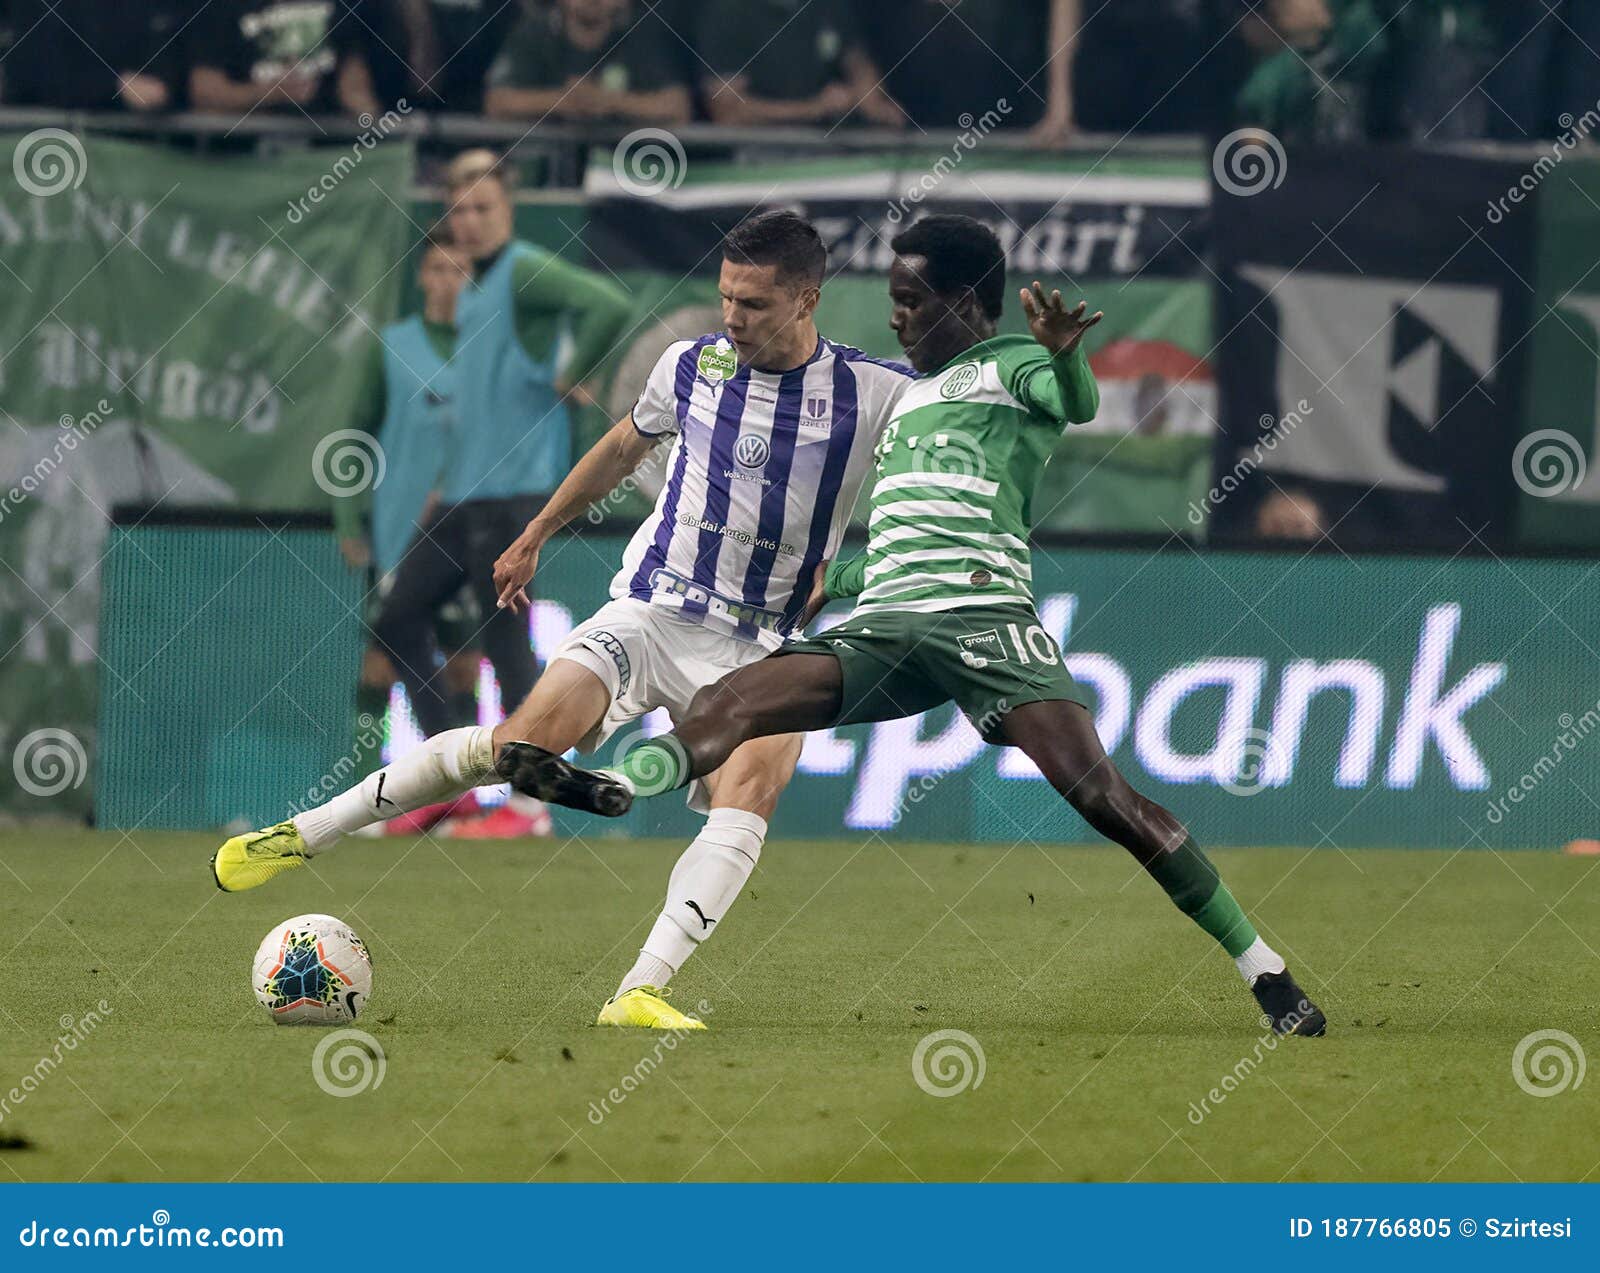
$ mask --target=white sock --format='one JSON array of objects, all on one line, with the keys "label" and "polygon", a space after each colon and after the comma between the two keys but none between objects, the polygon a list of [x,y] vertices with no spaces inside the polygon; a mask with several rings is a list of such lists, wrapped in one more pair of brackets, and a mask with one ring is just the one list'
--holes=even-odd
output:
[{"label": "white sock", "polygon": [[342,836],[413,810],[459,796],[471,788],[494,780],[493,730],[485,727],[462,727],[435,735],[397,760],[367,776],[360,784],[291,819],[312,853],[331,847]]},{"label": "white sock", "polygon": [[1253,985],[1257,977],[1264,973],[1279,973],[1285,971],[1286,965],[1282,957],[1270,947],[1258,936],[1251,946],[1234,959],[1241,974],[1249,985]]},{"label": "white sock", "polygon": [[699,835],[682,854],[671,872],[665,905],[643,947],[638,961],[618,986],[618,995],[639,985],[664,986],[700,944],[715,931],[757,864],[767,829],[766,821],[753,813],[730,809],[713,809]]}]

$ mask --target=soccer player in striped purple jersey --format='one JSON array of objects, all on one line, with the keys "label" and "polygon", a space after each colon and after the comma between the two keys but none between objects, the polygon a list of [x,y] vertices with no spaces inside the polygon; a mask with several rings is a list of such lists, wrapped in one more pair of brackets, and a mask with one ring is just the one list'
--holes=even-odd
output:
[{"label": "soccer player in striped purple jersey", "polygon": [[993,231],[969,217],[927,216],[893,239],[889,321],[921,379],[901,393],[879,445],[866,554],[828,568],[807,613],[827,597],[857,597],[853,616],[819,637],[788,644],[774,657],[731,673],[702,695],[670,735],[633,744],[617,770],[591,773],[526,745],[513,745],[501,756],[501,771],[520,792],[612,816],[625,812],[635,795],[661,794],[715,769],[732,751],[768,734],[901,718],[954,700],[988,743],[1018,747],[1091,827],[1128,851],[1178,908],[1231,956],[1262,1010],[1280,1034],[1321,1035],[1327,1022],[1245,914],[1189,831],[1173,814],[1134,791],[1100,744],[1087,698],[1036,613],[1027,543],[1038,476],[1064,427],[1093,418],[1099,399],[1081,340],[1102,315],[1069,308],[1037,283],[1020,295],[1031,336],[997,335],[1005,292],[1005,256]]},{"label": "soccer player in striped purple jersey", "polygon": [[[667,441],[666,481],[653,512],[631,540],[605,606],[569,634],[524,702],[499,727],[447,730],[326,803],[270,828],[228,840],[212,861],[218,884],[231,892],[254,886],[326,849],[354,830],[497,780],[495,758],[509,742],[531,743],[549,751],[595,750],[620,728],[659,706],[680,720],[698,691],[783,645],[806,611],[820,567],[836,550],[896,399],[915,373],[819,336],[813,318],[826,266],[826,248],[813,226],[790,211],[750,217],[726,236],[720,280],[725,331],[672,345],[657,362],[633,410],[576,464],[550,500],[493,567],[500,605],[523,612],[541,550],[555,533],[613,490]],[[600,1013],[599,1024],[691,1029],[701,1024],[664,1001],[666,983],[725,916],[759,858],[770,817],[800,755],[801,733],[755,739],[690,788],[690,805],[709,817],[670,875],[666,903],[636,962]]]}]

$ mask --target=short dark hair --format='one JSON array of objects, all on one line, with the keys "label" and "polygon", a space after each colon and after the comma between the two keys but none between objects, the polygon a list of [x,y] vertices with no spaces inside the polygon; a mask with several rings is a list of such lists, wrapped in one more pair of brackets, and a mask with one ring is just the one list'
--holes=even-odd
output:
[{"label": "short dark hair", "polygon": [[817,286],[822,284],[827,264],[827,249],[815,227],[803,217],[789,210],[773,210],[754,214],[742,221],[725,235],[722,247],[724,258],[743,264],[776,266],[779,280]]},{"label": "short dark hair", "polygon": [[1002,315],[1005,290],[1005,255],[997,236],[984,224],[970,217],[952,214],[936,214],[922,218],[893,239],[890,246],[897,255],[919,255],[927,260],[929,288],[942,295],[948,295],[971,287],[988,319],[997,320]]},{"label": "short dark hair", "polygon": [[421,247],[423,253],[435,248],[450,249],[455,246],[454,237],[447,219],[441,218],[427,228]]}]

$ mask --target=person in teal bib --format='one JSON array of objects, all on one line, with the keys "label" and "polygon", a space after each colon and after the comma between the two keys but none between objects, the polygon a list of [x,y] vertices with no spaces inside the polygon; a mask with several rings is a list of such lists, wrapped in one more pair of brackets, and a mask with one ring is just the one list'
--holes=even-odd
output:
[{"label": "person in teal bib", "polygon": [[481,642],[496,672],[502,704],[513,705],[525,698],[537,674],[526,619],[499,607],[488,567],[530,521],[572,466],[568,398],[607,355],[631,312],[626,295],[611,282],[512,235],[513,209],[508,176],[493,153],[477,149],[457,157],[447,170],[448,218],[452,239],[473,263],[456,303],[456,336],[452,364],[454,426],[438,477],[439,500],[400,561],[374,630],[377,640],[406,684],[423,734],[432,736],[457,724],[440,678],[433,614],[466,583],[478,603]]},{"label": "person in teal bib", "polygon": [[452,360],[456,342],[456,300],[471,267],[470,259],[452,244],[446,232],[429,233],[418,267],[418,283],[424,298],[423,310],[384,327],[370,350],[350,427],[377,438],[384,457],[382,481],[334,503],[334,523],[346,561],[357,570],[373,565],[381,578],[395,573],[433,503],[453,436],[457,370]]}]

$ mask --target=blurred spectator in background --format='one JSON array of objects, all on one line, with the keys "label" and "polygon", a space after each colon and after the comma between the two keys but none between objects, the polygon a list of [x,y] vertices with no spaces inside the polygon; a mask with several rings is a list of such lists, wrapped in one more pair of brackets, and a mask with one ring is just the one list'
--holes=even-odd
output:
[{"label": "blurred spectator in background", "polygon": [[1273,489],[1262,501],[1257,510],[1255,526],[1256,537],[1267,540],[1312,541],[1320,540],[1326,532],[1325,519],[1319,503],[1308,491],[1298,488],[1285,488],[1274,485]]},{"label": "blurred spectator in background", "polygon": [[[455,431],[456,300],[472,271],[472,259],[453,243],[445,226],[428,233],[418,265],[417,282],[423,297],[423,311],[386,326],[373,343],[350,426],[377,437],[384,459],[383,481],[362,494],[333,500],[334,522],[343,555],[353,569],[375,568],[380,593],[387,593],[404,558],[433,516],[438,502],[440,481]],[[434,615],[436,640],[448,654],[437,676],[455,724],[477,719],[475,691],[483,655],[476,638],[481,621],[471,606],[454,605],[451,597]],[[448,803],[432,805],[391,820],[384,828],[393,834],[417,834],[451,818],[450,833],[476,837],[496,831],[522,835],[537,829],[538,811],[492,813],[495,823],[459,821],[480,812],[475,791]],[[375,718],[382,718],[398,672],[376,644],[363,657],[357,708]]]},{"label": "blurred spectator in background", "polygon": [[297,109],[308,114],[335,112],[379,114],[381,110],[369,66],[368,51],[382,18],[375,0],[208,0],[188,28],[189,93],[194,110],[242,114],[258,109]]},{"label": "blurred spectator in background", "polygon": [[1384,65],[1391,35],[1373,0],[1231,0],[1249,10],[1236,26],[1251,63],[1235,103],[1235,122],[1265,128],[1285,142],[1343,143],[1366,138],[1372,123],[1372,86]]},{"label": "blurred spectator in background", "polygon": [[692,99],[679,62],[669,45],[673,38],[654,14],[637,14],[629,0],[560,0],[549,10],[532,10],[512,33],[490,71],[486,102],[490,116],[508,118],[553,118],[569,120],[636,120],[663,123],[685,122],[691,117]]},{"label": "blurred spectator in background", "polygon": [[628,299],[612,282],[513,237],[513,204],[509,178],[493,153],[477,149],[458,156],[447,171],[447,217],[453,241],[472,261],[472,276],[457,299],[453,365],[456,426],[440,479],[440,501],[423,532],[402,559],[374,630],[377,640],[405,682],[424,735],[433,735],[458,724],[440,684],[434,614],[465,585],[478,602],[482,641],[499,681],[502,705],[508,712],[526,696],[537,674],[527,619],[498,606],[491,565],[519,534],[571,467],[571,426],[565,400],[608,354],[632,312]]},{"label": "blurred spectator in background", "polygon": [[1373,135],[1421,144],[1484,139],[1494,131],[1492,116],[1498,112],[1485,83],[1505,51],[1500,46],[1500,0],[1384,0],[1393,11],[1390,28],[1390,60],[1382,80],[1388,91],[1379,107],[1385,118],[1374,121]]},{"label": "blurred spectator in background", "polygon": [[1523,3],[1497,3],[1500,59],[1484,86],[1493,103],[1488,119],[1496,138],[1514,141],[1556,137],[1571,128],[1573,121],[1562,122],[1563,115],[1578,119],[1600,104],[1600,4],[1595,0],[1527,0]]},{"label": "blurred spectator in background", "polygon": [[885,0],[861,8],[860,19],[871,54],[884,71],[887,90],[919,129],[959,129],[962,115],[980,118],[994,110],[1006,128],[1034,128],[1042,143],[1063,141],[1073,129],[1072,71],[1082,0]]},{"label": "blurred spectator in background", "polygon": [[907,122],[903,111],[882,87],[882,76],[867,48],[855,7],[847,0],[703,0],[698,7],[693,39],[703,63],[703,90],[709,115],[717,123],[735,125],[836,124],[845,121],[899,128]]},{"label": "blurred spectator in background", "polygon": [[[1082,28],[1075,45],[1076,66],[1073,78],[1078,123],[1084,130],[1115,133],[1174,134],[1215,131],[1225,116],[1225,94],[1221,80],[1225,64],[1238,59],[1227,33],[1238,15],[1227,2],[1219,7],[1215,0],[1083,0]],[[1253,8],[1268,7],[1255,0]]]},{"label": "blurred spectator in background", "polygon": [[6,57],[6,101],[18,104],[89,110],[125,109],[142,112],[177,109],[183,105],[184,74],[180,30],[193,9],[193,0],[142,0],[133,4],[109,3],[104,0],[10,0],[6,13],[16,42]]},{"label": "blurred spectator in background", "polygon": [[374,48],[368,50],[379,95],[386,103],[404,100],[413,108],[475,114],[483,111],[485,76],[523,10],[519,0],[386,0],[383,27]]}]

